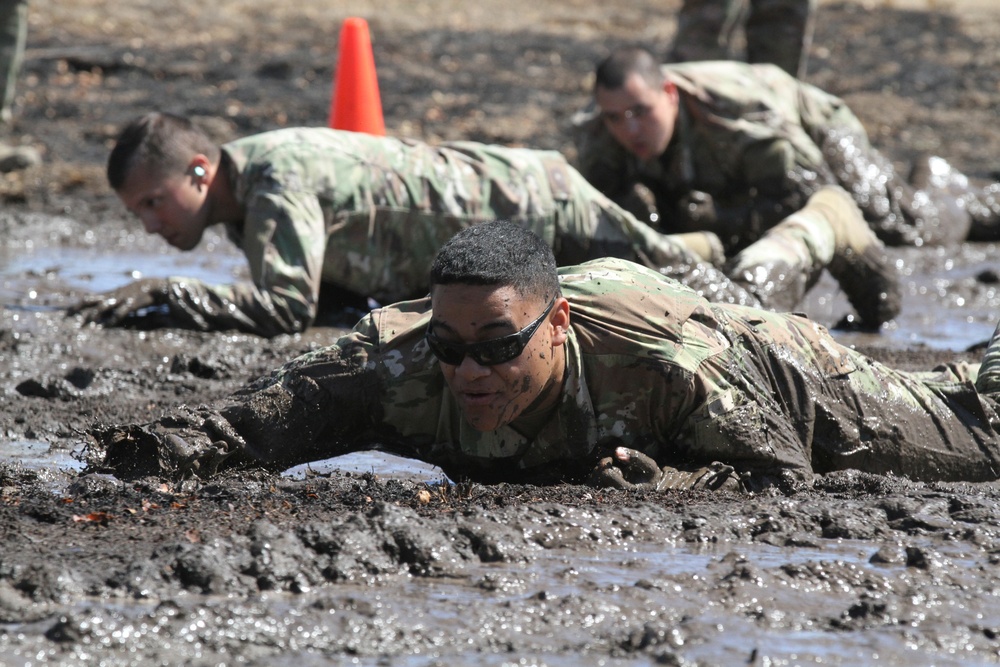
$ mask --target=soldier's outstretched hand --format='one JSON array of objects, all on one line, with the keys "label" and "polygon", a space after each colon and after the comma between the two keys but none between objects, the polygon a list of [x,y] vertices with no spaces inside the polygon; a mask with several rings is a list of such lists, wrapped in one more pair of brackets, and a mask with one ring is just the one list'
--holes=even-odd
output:
[{"label": "soldier's outstretched hand", "polygon": [[681,489],[697,489],[742,491],[742,486],[739,477],[733,467],[719,462],[714,462],[708,466],[703,466],[681,469],[668,466],[659,466],[655,460],[640,451],[624,447],[617,447],[610,456],[602,458],[591,474],[590,481],[594,486],[627,489],[648,489],[652,490]]},{"label": "soldier's outstretched hand", "polygon": [[96,448],[104,454],[102,468],[109,470],[121,479],[133,479],[150,476],[172,479],[181,479],[192,476],[206,478],[216,473],[223,464],[236,462],[246,450],[246,444],[242,438],[222,416],[213,411],[182,408],[174,413],[151,423],[121,426],[110,426],[95,428],[90,433]]},{"label": "soldier's outstretched hand", "polygon": [[80,315],[85,323],[94,323],[106,326],[119,326],[128,318],[154,306],[165,305],[168,301],[169,280],[161,278],[148,278],[138,280],[119,288],[90,299],[86,299],[68,309],[67,315]]}]

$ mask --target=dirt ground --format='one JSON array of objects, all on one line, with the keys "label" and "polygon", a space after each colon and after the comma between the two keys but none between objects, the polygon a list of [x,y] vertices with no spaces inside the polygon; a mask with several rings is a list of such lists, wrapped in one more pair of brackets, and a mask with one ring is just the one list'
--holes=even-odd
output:
[{"label": "dirt ground", "polygon": [[[569,116],[586,102],[592,64],[614,46],[635,41],[665,51],[679,0],[653,2],[396,0],[358,2],[246,0],[32,1],[29,46],[11,141],[33,144],[45,153],[43,167],[0,176],[1,295],[0,330],[0,665],[297,665],[787,665],[810,664],[970,665],[1000,663],[1000,485],[923,484],[860,474],[836,474],[795,495],[734,496],[676,492],[649,494],[583,488],[453,484],[433,472],[403,465],[403,473],[325,469],[288,477],[254,473],[175,485],[155,478],[128,484],[102,473],[84,473],[77,459],[94,424],[145,422],[178,405],[212,403],[259,374],[338,335],[335,328],[266,340],[244,335],[82,328],[59,310],[80,296],[81,287],[65,279],[64,251],[111,249],[155,258],[166,245],[141,234],[106,188],[102,166],[119,125],[153,107],[208,118],[222,138],[291,125],[322,125],[327,121],[340,20],[364,15],[371,26],[388,133],[431,140],[466,139],[572,151]],[[808,80],[847,99],[884,152],[904,167],[918,153],[938,152],[972,177],[987,179],[1000,169],[1000,6],[991,0],[821,2]],[[976,304],[986,320],[1000,315],[995,274],[941,282],[935,272],[992,262],[994,246],[966,247],[906,256],[909,302],[963,328],[963,305]],[[979,356],[977,352],[936,348],[888,334],[858,341],[873,356],[910,369]],[[6,266],[14,256],[50,252],[52,262],[19,272]]]}]

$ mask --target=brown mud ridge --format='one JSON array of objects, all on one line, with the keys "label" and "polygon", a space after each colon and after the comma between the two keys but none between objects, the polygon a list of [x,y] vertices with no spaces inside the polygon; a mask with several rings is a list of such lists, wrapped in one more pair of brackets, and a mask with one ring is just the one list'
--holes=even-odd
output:
[{"label": "brown mud ridge", "polygon": [[[237,334],[83,328],[59,311],[86,290],[86,271],[69,276],[70,253],[109,249],[126,257],[124,272],[171,255],[126,220],[101,177],[109,139],[124,120],[154,107],[217,118],[220,135],[326,122],[338,11],[325,2],[221,1],[210,12],[191,0],[171,3],[33,0],[30,45],[14,136],[44,149],[46,165],[28,173],[0,175],[0,297],[0,527],[0,664],[509,665],[997,664],[1000,660],[1000,484],[925,484],[855,473],[834,474],[796,493],[750,496],[602,491],[584,487],[455,484],[415,468],[412,475],[336,471],[287,477],[254,472],[175,484],[154,478],[124,483],[77,460],[93,425],[148,421],[180,405],[211,404],[253,377],[338,335],[334,328],[265,340]],[[585,102],[589,67],[613,44],[667,42],[677,2],[596,3],[582,0],[488,4],[433,0],[419,3],[366,3],[351,10],[371,18],[388,132],[428,139],[467,139],[571,150],[565,128],[570,114]],[[909,2],[821,3],[809,80],[847,98],[881,149],[902,165],[924,151],[939,152],[972,177],[986,178],[1000,166],[1000,6]],[[1000,312],[992,245],[901,255],[906,283],[904,307],[921,314],[912,344],[897,333],[852,340],[874,357],[913,370],[980,355],[920,345],[941,327],[981,326]],[[17,269],[14,260],[34,254],[51,257]]]}]

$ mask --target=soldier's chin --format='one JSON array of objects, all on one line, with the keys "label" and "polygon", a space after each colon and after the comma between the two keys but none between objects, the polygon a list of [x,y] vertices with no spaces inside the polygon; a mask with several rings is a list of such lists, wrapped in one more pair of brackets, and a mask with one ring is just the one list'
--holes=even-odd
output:
[{"label": "soldier's chin", "polygon": [[466,422],[474,429],[481,432],[488,432],[495,431],[509,424],[512,420],[504,417],[505,415],[498,414],[494,411],[479,410],[471,409],[464,409],[463,412]]},{"label": "soldier's chin", "polygon": [[632,146],[631,151],[636,158],[643,162],[647,161],[653,157],[652,152],[648,146],[644,144],[640,146]]}]

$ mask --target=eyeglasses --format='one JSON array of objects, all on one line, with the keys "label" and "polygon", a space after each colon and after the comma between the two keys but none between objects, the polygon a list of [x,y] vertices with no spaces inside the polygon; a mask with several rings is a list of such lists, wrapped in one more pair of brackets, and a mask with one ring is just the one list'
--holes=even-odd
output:
[{"label": "eyeglasses", "polygon": [[538,318],[516,333],[485,341],[473,343],[457,343],[445,341],[436,336],[431,329],[432,323],[429,322],[425,337],[431,351],[440,362],[450,365],[459,365],[468,354],[478,365],[489,366],[505,363],[517,358],[521,354],[535,332],[551,311],[555,302],[555,297]]},{"label": "eyeglasses", "polygon": [[616,125],[628,120],[634,120],[639,121],[646,117],[653,109],[650,105],[639,103],[621,112],[603,111],[600,114],[601,119],[606,123],[612,125]]}]

